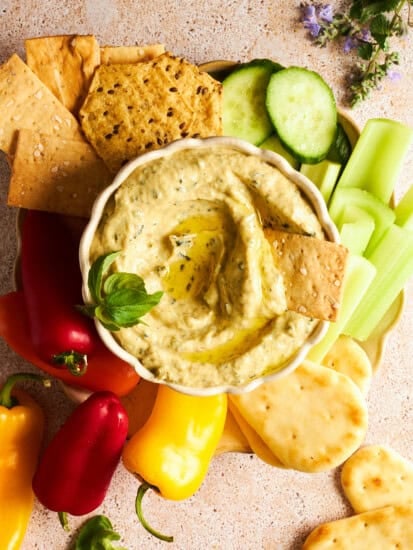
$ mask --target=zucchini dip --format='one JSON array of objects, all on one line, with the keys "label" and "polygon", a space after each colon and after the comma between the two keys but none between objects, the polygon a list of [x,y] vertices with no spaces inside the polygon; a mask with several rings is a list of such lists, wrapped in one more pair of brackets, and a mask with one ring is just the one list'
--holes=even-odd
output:
[{"label": "zucchini dip", "polygon": [[264,228],[271,227],[325,239],[322,227],[314,211],[295,185],[275,167],[256,157],[228,148],[210,148],[181,150],[139,166],[117,189],[107,203],[91,247],[91,263],[104,253],[121,250],[112,267],[113,271],[135,273],[143,278],[148,292],[165,291],[160,303],[144,316],[144,322],[112,333],[120,345],[139,360],[158,380],[190,387],[207,387],[225,385],[242,385],[265,374],[282,368],[308,337],[316,326],[316,320],[288,310],[283,278],[274,260],[270,244],[264,236]]}]

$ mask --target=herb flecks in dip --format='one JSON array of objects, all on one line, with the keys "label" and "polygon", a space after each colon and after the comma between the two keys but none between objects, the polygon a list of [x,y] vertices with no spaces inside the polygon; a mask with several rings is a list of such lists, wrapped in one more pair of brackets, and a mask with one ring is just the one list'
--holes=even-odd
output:
[{"label": "herb flecks in dip", "polygon": [[273,259],[269,243],[264,236],[263,226],[285,227],[291,231],[324,238],[321,226],[314,212],[295,185],[274,167],[257,158],[226,148],[180,151],[137,168],[117,190],[107,204],[91,248],[91,261],[112,250],[122,251],[113,265],[116,271],[138,273],[144,280],[149,293],[162,289],[165,293],[160,303],[145,316],[145,323],[117,331],[114,336],[125,349],[140,360],[158,379],[193,387],[205,387],[226,384],[241,385],[266,372],[280,368],[303,343],[315,327],[316,321],[287,310],[283,279]]}]

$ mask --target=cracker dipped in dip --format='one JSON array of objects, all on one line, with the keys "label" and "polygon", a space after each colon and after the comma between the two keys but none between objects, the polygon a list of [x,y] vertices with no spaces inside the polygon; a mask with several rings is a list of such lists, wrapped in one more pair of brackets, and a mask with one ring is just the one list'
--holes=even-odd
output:
[{"label": "cracker dipped in dip", "polygon": [[289,358],[299,349],[315,328],[318,320],[289,309],[285,281],[265,232],[267,227],[325,240],[324,231],[316,214],[295,184],[274,166],[255,156],[227,147],[185,148],[138,166],[117,188],[107,201],[90,248],[90,263],[108,252],[121,251],[110,268],[117,272],[136,273],[144,279],[148,292],[164,291],[160,303],[144,316],[144,322],[112,333],[121,347],[138,359],[160,381],[186,386],[203,388],[225,385],[242,385],[259,376],[281,369]]}]

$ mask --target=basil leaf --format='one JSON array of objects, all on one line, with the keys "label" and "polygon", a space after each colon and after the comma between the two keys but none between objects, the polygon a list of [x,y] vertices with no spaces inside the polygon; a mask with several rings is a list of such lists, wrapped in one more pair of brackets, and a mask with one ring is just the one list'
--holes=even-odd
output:
[{"label": "basil leaf", "polygon": [[114,273],[108,276],[104,283],[103,289],[105,294],[109,294],[116,290],[124,288],[131,288],[138,290],[142,290],[146,293],[144,282],[142,278],[135,274],[131,273]]},{"label": "basil leaf", "polygon": [[82,526],[75,541],[74,550],[127,550],[126,548],[113,545],[111,541],[117,541],[121,539],[121,537],[114,529],[109,519],[105,516],[101,515],[97,515],[87,520]]},{"label": "basil leaf", "polygon": [[162,292],[157,292],[151,295],[138,291],[126,289],[121,289],[107,296],[105,303],[105,313],[113,323],[121,327],[130,327],[140,322],[140,318],[150,311],[154,306],[158,304],[163,294]]},{"label": "basil leaf", "polygon": [[130,327],[142,322],[140,318],[158,304],[163,294],[161,291],[151,294],[147,293],[143,279],[136,274],[123,272],[106,275],[109,268],[121,251],[117,251],[100,256],[91,266],[88,276],[88,283],[91,295],[94,303],[78,306],[79,310],[91,317],[96,317],[107,330],[116,331],[123,327]]},{"label": "basil leaf", "polygon": [[145,301],[148,295],[145,290],[138,290],[126,288],[120,288],[119,290],[115,290],[111,293],[106,296],[105,301],[105,305],[110,308],[115,307],[131,305],[139,304]]},{"label": "basil leaf", "polygon": [[119,325],[115,324],[111,318],[109,310],[103,305],[101,305],[96,307],[95,312],[95,316],[106,329],[110,331],[117,331],[121,328]]},{"label": "basil leaf", "polygon": [[88,278],[88,287],[94,302],[99,303],[102,299],[102,280],[104,275],[109,267],[120,253],[121,252],[117,251],[100,256],[92,265],[89,271]]}]

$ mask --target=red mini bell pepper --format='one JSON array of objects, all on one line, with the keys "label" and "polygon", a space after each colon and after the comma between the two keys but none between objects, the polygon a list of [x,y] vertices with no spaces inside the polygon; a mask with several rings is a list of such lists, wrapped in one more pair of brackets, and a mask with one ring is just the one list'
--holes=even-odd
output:
[{"label": "red mini bell pepper", "polygon": [[21,230],[21,277],[27,308],[31,336],[35,348],[42,359],[56,365],[63,365],[80,373],[86,366],[88,356],[94,352],[97,336],[93,322],[76,309],[76,305],[83,303],[81,291],[82,281],[78,258],[79,237],[68,224],[67,218],[51,213],[39,211],[28,211],[24,217]]},{"label": "red mini bell pepper", "polygon": [[42,455],[33,479],[33,490],[39,501],[46,507],[61,514],[83,515],[93,511],[102,503],[120,458],[127,435],[128,427],[128,416],[119,399],[112,392],[96,392],[77,407],[51,441]]},{"label": "red mini bell pepper", "polygon": [[27,312],[23,292],[19,291],[0,296],[0,335],[14,351],[29,362],[50,375],[70,385],[80,387],[92,391],[100,391],[105,390],[112,391],[119,396],[125,395],[131,391],[139,381],[139,377],[134,369],[130,365],[113,354],[100,340],[96,343],[94,352],[89,359],[87,371],[80,377],[73,374],[68,369],[58,369],[39,357],[31,339]]}]

